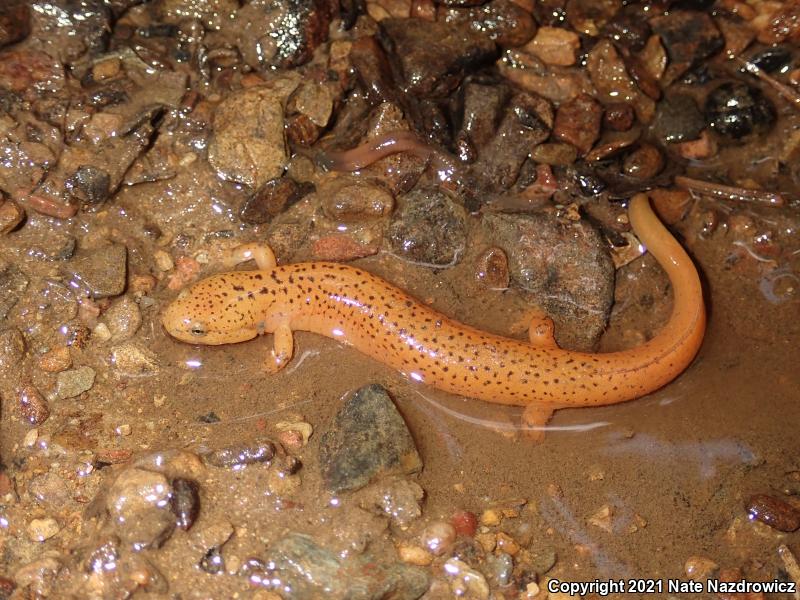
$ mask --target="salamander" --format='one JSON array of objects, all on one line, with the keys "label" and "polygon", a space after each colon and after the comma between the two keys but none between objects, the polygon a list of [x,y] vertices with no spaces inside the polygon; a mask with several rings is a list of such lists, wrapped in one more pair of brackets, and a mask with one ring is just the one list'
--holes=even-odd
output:
[{"label": "salamander", "polygon": [[389,283],[361,269],[339,263],[307,262],[278,266],[269,247],[246,245],[233,255],[232,263],[255,258],[260,270],[223,272],[199,281],[181,292],[163,313],[162,321],[168,334],[184,342],[215,345],[242,342],[270,332],[275,340],[265,367],[273,373],[287,364],[293,353],[293,331],[302,330],[334,338],[420,382],[456,394],[494,403],[526,407],[522,418],[533,429],[541,428],[557,408],[608,405],[641,397],[667,384],[685,370],[695,357],[704,336],[706,317],[700,281],[691,259],[653,213],[646,194],[636,194],[629,203],[629,219],[636,235],[667,273],[674,293],[671,316],[656,336],[638,347],[609,353],[588,353],[559,348],[553,336],[553,322],[547,317],[536,317],[531,323],[527,342],[491,334],[449,318]]}]

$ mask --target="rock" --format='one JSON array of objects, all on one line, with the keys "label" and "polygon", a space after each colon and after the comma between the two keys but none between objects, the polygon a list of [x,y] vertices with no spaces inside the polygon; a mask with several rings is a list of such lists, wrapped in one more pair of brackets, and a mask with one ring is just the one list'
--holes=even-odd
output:
[{"label": "rock", "polygon": [[11,0],[0,6],[0,48],[16,43],[26,38],[30,32],[30,7],[26,2],[19,0]]},{"label": "rock", "polygon": [[238,470],[253,464],[270,462],[275,457],[275,445],[266,439],[249,443],[244,443],[217,449],[203,456],[203,460],[208,464],[217,467],[229,469]]},{"label": "rock", "polygon": [[440,556],[450,549],[455,541],[457,533],[455,527],[451,524],[441,520],[437,520],[430,523],[426,526],[421,535],[421,542],[430,552],[436,556]]},{"label": "rock", "polygon": [[453,526],[457,535],[469,537],[475,536],[478,524],[478,519],[476,514],[470,511],[462,510],[457,510],[451,517],[450,522]]},{"label": "rock", "polygon": [[471,80],[466,82],[463,87],[463,102],[464,106],[461,132],[479,149],[487,145],[496,134],[497,124],[503,117],[503,111],[511,93],[508,87],[500,84],[487,85]]},{"label": "rock", "polygon": [[32,425],[36,426],[40,425],[46,421],[50,414],[50,409],[47,401],[41,394],[36,387],[29,383],[22,386],[18,393],[20,415]]},{"label": "rock", "polygon": [[535,147],[531,154],[531,159],[535,162],[541,165],[560,166],[569,166],[573,164],[578,157],[578,150],[572,145],[567,143],[551,142],[541,144]]},{"label": "rock", "polygon": [[266,71],[276,68],[288,68],[302,64],[311,59],[316,48],[327,39],[332,16],[331,5],[313,0],[278,0],[274,2],[256,2],[246,3],[237,11],[236,16],[226,28],[231,39],[235,40],[247,64],[254,69]]},{"label": "rock", "polygon": [[640,10],[625,10],[631,6],[627,5],[617,12],[602,28],[601,35],[612,40],[618,45],[633,53],[640,53],[644,48],[651,33],[651,29],[645,17]]},{"label": "rock", "polygon": [[555,138],[573,145],[583,154],[588,153],[599,136],[601,121],[603,114],[602,107],[590,96],[583,94],[568,102],[561,105],[556,112],[553,134]]},{"label": "rock", "polygon": [[488,288],[496,290],[503,290],[508,288],[510,280],[509,272],[508,259],[507,255],[501,248],[495,247],[490,247],[479,256],[476,262],[476,279]]},{"label": "rock", "polygon": [[116,296],[122,293],[125,289],[127,269],[127,248],[120,244],[112,244],[101,249],[97,249],[74,258],[62,267],[62,271],[69,280],[69,285],[96,298],[102,298]]},{"label": "rock", "polygon": [[116,369],[116,375],[119,377],[136,377],[151,376],[157,373],[160,369],[160,365],[157,357],[153,352],[148,349],[143,348],[131,342],[126,342],[112,349],[111,356],[111,361]]},{"label": "rock", "polygon": [[220,177],[258,189],[270,180],[278,178],[283,172],[288,161],[288,156],[284,136],[284,116],[281,100],[276,90],[261,85],[232,93],[217,107],[214,118],[214,133],[209,146],[209,162]]},{"label": "rock", "polygon": [[177,528],[187,531],[192,527],[198,516],[200,511],[199,485],[195,481],[182,478],[177,478],[172,481],[173,493],[170,506],[172,511],[175,516]]},{"label": "rock", "polygon": [[794,59],[793,54],[788,46],[776,46],[768,47],[752,55],[747,61],[767,73],[774,73],[783,69],[791,65]]},{"label": "rock", "polygon": [[660,151],[655,146],[645,143],[641,143],[638,147],[625,158],[623,162],[623,172],[627,175],[636,179],[645,180],[655,177],[662,169],[664,165],[664,159]]},{"label": "rock", "polygon": [[443,568],[443,574],[449,579],[451,591],[456,597],[468,600],[488,600],[490,592],[489,586],[484,577],[481,573],[464,562],[455,558],[451,558],[444,563]]},{"label": "rock", "polygon": [[377,254],[380,249],[380,239],[378,238],[362,242],[355,239],[347,234],[342,235],[336,234],[321,237],[314,241],[311,250],[312,255],[316,260],[337,261],[346,261],[373,255]]},{"label": "rock", "polygon": [[400,208],[396,212],[387,230],[387,238],[392,252],[401,258],[424,265],[441,267],[452,266],[459,261],[466,243],[466,211],[446,194],[436,188],[414,189],[400,199]]},{"label": "rock", "polygon": [[42,370],[49,373],[57,373],[66,370],[72,366],[72,360],[69,347],[65,346],[57,346],[41,355],[38,359],[38,367]]},{"label": "rock", "polygon": [[575,65],[577,54],[580,48],[580,39],[577,33],[570,30],[558,27],[541,27],[532,41],[522,49],[531,53],[547,64],[561,66],[570,66]]},{"label": "rock", "polygon": [[772,102],[757,88],[743,82],[726,82],[714,89],[708,96],[705,103],[705,117],[712,129],[723,136],[737,140],[751,134],[761,134],[766,132],[774,125],[776,118],[776,111]]},{"label": "rock", "polygon": [[770,15],[768,21],[758,34],[758,41],[764,44],[770,45],[787,41],[796,43],[800,35],[800,3],[796,1],[783,2],[778,4],[779,7]]},{"label": "rock", "polygon": [[29,278],[15,266],[12,265],[0,270],[0,320],[5,319],[8,314],[21,298],[23,293],[27,289],[29,282]]},{"label": "rock", "polygon": [[322,436],[320,444],[320,459],[323,482],[327,490],[335,493],[361,488],[372,480],[384,475],[415,473],[422,468],[422,462],[406,425],[386,391],[380,385],[369,385],[360,389],[350,396],[337,414],[332,428]]},{"label": "rock", "polygon": [[86,207],[95,207],[103,203],[110,197],[112,190],[111,175],[101,167],[90,165],[80,165],[65,181],[65,189],[70,196]]},{"label": "rock", "polygon": [[246,200],[240,211],[240,218],[247,224],[260,224],[270,222],[273,218],[287,209],[313,190],[313,185],[307,184],[299,184],[288,176],[283,176],[276,179],[271,179],[264,184]]},{"label": "rock", "polygon": [[482,6],[468,9],[450,9],[436,20],[451,24],[460,23],[465,23],[476,33],[484,35],[503,47],[514,47],[521,46],[530,40],[536,32],[536,24],[529,12],[511,0],[492,0]]},{"label": "rock", "polygon": [[9,199],[4,200],[0,194],[0,235],[4,235],[12,231],[20,224],[25,216],[25,213],[18,203]]},{"label": "rock", "polygon": [[712,576],[718,570],[719,565],[709,558],[702,556],[693,555],[687,558],[684,565],[684,572],[687,577],[696,581],[702,581]]},{"label": "rock", "polygon": [[659,139],[667,143],[677,143],[697,139],[706,125],[705,120],[693,98],[684,94],[668,94],[658,103],[652,129],[653,134]]},{"label": "rock", "polygon": [[696,67],[722,50],[725,45],[724,37],[708,13],[703,12],[684,10],[674,10],[662,15],[651,18],[649,22],[654,32],[660,36],[661,40],[667,51],[670,63],[665,74],[665,82],[670,83],[688,70]]},{"label": "rock", "polygon": [[111,334],[111,342],[117,342],[126,341],[135,335],[142,323],[142,316],[138,305],[129,295],[125,295],[114,301],[107,311],[103,314],[103,322],[105,322]]},{"label": "rock", "polygon": [[319,193],[323,210],[327,217],[335,221],[354,222],[377,219],[390,215],[394,207],[394,199],[391,193],[379,185],[347,179],[338,178],[320,186]]},{"label": "rock", "polygon": [[763,494],[756,494],[748,499],[745,507],[750,519],[754,519],[762,522],[779,531],[786,532],[792,532],[800,529],[800,510],[788,503],[771,495]]},{"label": "rock", "polygon": [[175,517],[170,508],[172,489],[166,477],[162,474],[135,468],[129,468],[121,472],[108,491],[106,499],[106,507],[116,533],[124,543],[129,544],[136,550],[152,547],[159,547],[171,534],[175,527]]},{"label": "rock", "polygon": [[298,86],[289,99],[287,109],[291,112],[297,112],[306,116],[318,127],[323,128],[327,126],[333,110],[333,104],[334,100],[329,87],[315,82],[305,81]]},{"label": "rock", "polygon": [[152,4],[151,9],[157,21],[171,25],[179,25],[189,19],[196,19],[205,25],[208,30],[214,30],[220,27],[222,21],[232,19],[239,4],[234,0],[155,0]]},{"label": "rock", "polygon": [[496,213],[484,215],[482,221],[489,238],[508,253],[511,280],[532,294],[534,300],[556,321],[556,336],[560,347],[590,349],[604,329],[613,299],[614,267],[605,244],[596,230],[585,221],[565,222],[550,214],[536,213],[518,215]]},{"label": "rock", "polygon": [[416,483],[400,478],[393,478],[389,480],[379,482],[363,490],[359,498],[359,506],[365,509],[377,509],[392,520],[393,524],[403,529],[407,528],[412,522],[421,516],[421,509],[420,505],[424,496],[424,490]]},{"label": "rock", "polygon": [[35,90],[39,92],[49,91],[54,93],[59,91],[65,86],[64,66],[58,60],[43,52],[33,50],[8,48],[3,53],[3,59],[0,63],[0,87],[21,94]]},{"label": "rock", "polygon": [[111,15],[103,0],[82,0],[78,2],[53,3],[48,0],[37,0],[30,3],[36,16],[32,21],[31,39],[41,40],[42,45],[63,63],[71,63],[86,53],[91,56],[100,54],[107,48],[111,23]]},{"label": "rock", "polygon": [[475,32],[465,25],[456,25],[420,19],[400,19],[391,18],[380,21],[381,39],[390,57],[399,63],[399,71],[403,75],[406,91],[417,96],[445,96],[458,87],[466,73],[491,62],[496,54],[495,44],[485,36]]},{"label": "rock", "polygon": [[379,600],[386,597],[395,600],[415,600],[428,590],[429,578],[425,570],[407,565],[382,563],[367,556],[361,557],[350,555],[342,560],[334,553],[316,545],[309,536],[293,533],[269,547],[268,552],[269,576],[280,581],[299,598],[313,598],[324,597],[333,600]]},{"label": "rock", "polygon": [[648,123],[652,120],[655,109],[655,104],[653,100],[644,94],[629,75],[625,63],[613,44],[608,39],[601,39],[590,51],[587,60],[587,70],[598,93],[598,99],[608,103],[626,102],[631,104],[636,112],[638,119],[644,123]]},{"label": "rock", "polygon": [[39,542],[45,541],[53,537],[59,533],[61,529],[60,525],[54,518],[42,518],[40,519],[34,519],[30,521],[26,529],[29,537],[32,541]]},{"label": "rock", "polygon": [[26,347],[24,338],[21,332],[16,328],[0,329],[0,374],[6,374],[11,372],[11,370],[16,368],[23,359]]},{"label": "rock", "polygon": [[9,600],[16,587],[15,582],[11,579],[0,575],[0,600]]},{"label": "rock", "polygon": [[51,509],[62,509],[68,504],[73,501],[65,480],[54,472],[49,472],[33,478],[28,485],[28,491],[29,495],[42,505]]},{"label": "rock", "polygon": [[78,396],[82,393],[88,391],[93,386],[96,374],[93,368],[86,366],[76,368],[58,373],[56,382],[56,397],[60,399],[72,398]]}]

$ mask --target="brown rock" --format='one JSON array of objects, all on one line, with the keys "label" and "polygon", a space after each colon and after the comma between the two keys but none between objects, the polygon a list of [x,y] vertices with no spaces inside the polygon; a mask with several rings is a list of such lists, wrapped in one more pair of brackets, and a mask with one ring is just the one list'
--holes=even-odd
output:
[{"label": "brown rock", "polygon": [[681,220],[685,215],[691,204],[691,195],[688,191],[681,189],[675,189],[655,188],[649,192],[649,194],[656,212],[661,220],[668,224],[674,224]]},{"label": "brown rock", "polygon": [[781,499],[765,494],[757,494],[749,498],[746,504],[746,510],[750,519],[758,520],[779,531],[788,532],[793,532],[800,528],[800,511]]},{"label": "brown rock", "polygon": [[26,212],[14,201],[9,199],[4,201],[0,197],[0,235],[8,233],[17,227],[24,217]]},{"label": "brown rock", "polygon": [[72,364],[72,362],[69,348],[65,346],[60,346],[50,350],[39,357],[38,364],[40,369],[46,372],[55,373],[63,371],[69,368]]},{"label": "brown rock", "polygon": [[498,247],[490,247],[481,254],[478,259],[476,265],[475,278],[489,289],[503,290],[508,288],[510,279],[509,270],[508,259],[504,251]]},{"label": "brown rock", "polygon": [[758,41],[767,44],[774,44],[782,42],[787,39],[794,41],[800,40],[800,1],[796,0],[790,0],[782,3],[779,9],[773,13],[767,25],[760,32],[758,36]]},{"label": "brown rock", "polygon": [[559,107],[556,113],[553,133],[557,139],[572,144],[583,154],[587,154],[597,139],[599,134],[603,111],[600,105],[590,96],[583,94],[571,101]]},{"label": "brown rock", "polygon": [[30,9],[28,3],[18,0],[7,0],[0,8],[0,48],[4,47],[22,40],[27,37],[30,32]]},{"label": "brown rock", "polygon": [[26,384],[18,391],[20,414],[32,425],[37,426],[45,422],[51,413],[47,402],[33,384]]},{"label": "brown rock", "polygon": [[312,252],[315,258],[322,260],[343,261],[351,260],[376,254],[380,246],[378,240],[367,243],[361,243],[345,235],[329,235],[320,238],[313,243]]},{"label": "brown rock", "polygon": [[567,29],[555,27],[541,27],[533,40],[525,46],[524,50],[533,54],[547,64],[561,66],[570,66],[575,64],[577,53],[580,48],[580,39],[577,33]]},{"label": "brown rock", "polygon": [[446,12],[444,16],[444,23],[467,23],[474,32],[480,33],[504,47],[514,47],[521,46],[530,40],[536,32],[536,24],[531,14],[510,0],[494,0],[482,6],[466,10],[460,9],[453,9]]},{"label": "brown rock", "polygon": [[627,131],[632,127],[635,117],[634,109],[628,104],[624,103],[613,103],[606,107],[603,117],[603,124],[614,131]]},{"label": "brown rock", "polygon": [[623,59],[610,40],[601,39],[589,53],[587,61],[587,70],[598,93],[598,98],[602,101],[613,103],[621,101],[632,104],[640,121],[648,123],[652,120],[655,110],[655,102],[642,92],[628,73],[627,68]]},{"label": "brown rock", "polygon": [[311,186],[299,184],[289,177],[284,176],[279,178],[269,180],[247,199],[240,211],[240,217],[245,223],[254,224],[266,223],[302,198],[311,190]]},{"label": "brown rock", "polygon": [[670,83],[689,69],[699,65],[706,59],[718,53],[725,46],[725,40],[721,33],[710,16],[704,12],[684,10],[674,10],[666,14],[650,19],[650,24],[655,33],[659,35],[670,59],[670,63],[665,74],[665,82]]},{"label": "brown rock", "polygon": [[322,198],[322,208],[326,215],[333,220],[351,222],[377,219],[389,215],[394,207],[394,198],[388,191],[377,185],[366,183],[345,181],[343,185],[333,181],[329,186],[320,186],[320,194]]},{"label": "brown rock", "polygon": [[651,178],[658,174],[664,166],[664,160],[660,151],[654,145],[643,143],[630,154],[625,159],[623,163],[623,172],[629,176],[644,180]]}]

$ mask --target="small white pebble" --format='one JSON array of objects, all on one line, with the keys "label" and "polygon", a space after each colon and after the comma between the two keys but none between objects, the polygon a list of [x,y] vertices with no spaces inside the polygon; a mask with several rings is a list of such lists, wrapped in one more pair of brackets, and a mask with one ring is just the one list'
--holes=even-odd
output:
[{"label": "small white pebble", "polygon": [[98,323],[92,331],[92,336],[100,341],[106,341],[111,340],[112,334],[108,327],[105,323]]},{"label": "small white pebble", "polygon": [[28,524],[27,531],[29,538],[34,541],[42,542],[55,536],[62,528],[54,518],[43,518],[41,519],[34,519]]},{"label": "small white pebble", "polygon": [[122,436],[129,436],[132,431],[131,425],[127,424],[121,424],[115,428],[115,434]]},{"label": "small white pebble", "polygon": [[166,251],[162,250],[157,250],[159,251],[154,252],[153,257],[157,268],[161,271],[168,271],[174,268],[174,263],[170,255]]},{"label": "small white pebble", "polygon": [[33,447],[35,445],[38,438],[38,429],[34,428],[26,433],[23,439],[23,446],[29,448]]}]

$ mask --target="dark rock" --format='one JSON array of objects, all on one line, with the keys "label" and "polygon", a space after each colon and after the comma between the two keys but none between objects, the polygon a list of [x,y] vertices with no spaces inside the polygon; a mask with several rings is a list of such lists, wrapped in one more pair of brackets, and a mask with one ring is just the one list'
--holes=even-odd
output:
[{"label": "dark rock", "polygon": [[482,34],[503,47],[520,47],[534,37],[537,29],[535,21],[530,13],[511,0],[493,0],[483,6],[466,9],[453,9],[445,12],[442,20],[446,23],[466,23],[474,32]]},{"label": "dark rock", "polygon": [[398,103],[399,95],[394,85],[390,65],[386,54],[374,36],[364,36],[353,42],[349,56],[362,88],[371,104],[376,105],[383,102],[389,102]]},{"label": "dark rock", "polygon": [[475,274],[477,280],[490,289],[500,290],[507,289],[510,281],[508,259],[505,253],[501,248],[495,247],[490,247],[479,256],[477,261]]},{"label": "dark rock", "polygon": [[331,3],[320,0],[278,0],[269,2],[261,1],[246,3],[238,10],[235,18],[231,22],[232,33],[246,62],[253,68],[263,70],[275,68],[288,68],[300,65],[311,59],[316,48],[327,39],[329,27],[332,19]]},{"label": "dark rock", "polygon": [[793,61],[793,55],[791,49],[786,46],[772,46],[758,52],[751,56],[748,61],[760,69],[768,73],[783,72]]},{"label": "dark rock", "polygon": [[70,177],[65,180],[65,188],[68,194],[75,198],[84,205],[95,206],[101,204],[107,200],[111,191],[111,181],[109,173],[102,169],[91,165],[81,165]]},{"label": "dark rock", "polygon": [[664,165],[664,160],[659,149],[650,144],[643,143],[627,156],[623,162],[623,172],[628,176],[643,180],[649,179],[657,175],[662,169]]},{"label": "dark rock", "polygon": [[465,25],[454,25],[441,22],[418,19],[400,19],[390,18],[380,22],[382,41],[388,52],[397,62],[398,74],[405,84],[406,91],[417,96],[446,96],[458,86],[466,73],[493,61],[496,55],[496,45],[485,36],[475,32]]},{"label": "dark rock", "polygon": [[45,41],[64,64],[77,59],[86,52],[93,56],[100,54],[106,50],[111,29],[111,13],[102,0],[59,1],[45,0],[35,0],[30,4],[36,16],[33,25],[32,36]]},{"label": "dark rock", "polygon": [[458,263],[466,242],[466,211],[445,193],[435,188],[427,189],[416,189],[400,199],[400,208],[395,213],[387,231],[387,238],[392,252],[400,257],[421,264],[444,267]]},{"label": "dark rock", "polygon": [[240,211],[240,217],[245,223],[254,224],[266,223],[295,203],[311,191],[313,191],[313,184],[299,184],[287,176],[278,178],[269,180],[246,200]]},{"label": "dark rock", "polygon": [[601,35],[611,39],[616,43],[632,52],[637,52],[643,49],[651,33],[650,27],[647,21],[640,15],[623,9],[617,12],[615,16],[605,24],[601,31]]},{"label": "dark rock", "polygon": [[19,412],[24,419],[34,426],[39,426],[47,420],[50,414],[50,409],[47,401],[41,394],[33,384],[26,384],[21,387],[18,394],[19,400]]},{"label": "dark rock", "polygon": [[20,41],[27,37],[30,32],[30,9],[27,3],[20,0],[7,0],[0,8],[0,48],[1,48]]},{"label": "dark rock", "polygon": [[585,164],[578,164],[571,170],[581,195],[588,197],[597,195],[604,191],[608,187],[601,177]]},{"label": "dark rock", "polygon": [[603,111],[598,102],[591,97],[584,94],[560,106],[556,113],[553,134],[559,140],[572,144],[583,154],[588,153],[599,135]]},{"label": "dark rock", "polygon": [[693,98],[683,94],[672,94],[666,96],[658,103],[652,129],[653,134],[659,139],[667,143],[677,143],[697,139],[706,125],[705,120]]},{"label": "dark rock", "polygon": [[413,473],[422,469],[422,463],[411,436],[402,417],[397,410],[387,392],[380,385],[369,385],[360,389],[350,396],[337,414],[333,426],[322,437],[320,444],[320,459],[322,476],[326,489],[334,493],[361,488],[377,477],[384,475]]},{"label": "dark rock", "polygon": [[173,493],[170,504],[173,514],[175,515],[177,527],[188,532],[198,517],[200,509],[199,487],[196,481],[183,478],[175,478],[172,482]]},{"label": "dark rock", "polygon": [[322,131],[322,127],[314,123],[309,116],[301,113],[294,114],[286,118],[286,123],[285,128],[287,140],[294,146],[310,147],[317,141]]},{"label": "dark rock", "polygon": [[684,72],[697,66],[723,49],[725,45],[724,37],[710,16],[704,12],[677,10],[650,19],[650,24],[653,29],[661,38],[670,58],[670,64],[665,74],[665,81],[670,82],[681,76]]},{"label": "dark rock", "polygon": [[635,113],[630,104],[622,103],[615,103],[607,106],[603,116],[603,123],[610,129],[616,131],[628,131],[632,126],[635,119]]},{"label": "dark rock", "polygon": [[507,86],[494,83],[484,84],[479,82],[469,81],[463,87],[463,114],[461,131],[465,133],[470,141],[479,149],[489,143],[495,134],[503,114],[504,107],[511,95],[510,91]]},{"label": "dark rock", "polygon": [[563,221],[548,213],[516,214],[489,213],[483,216],[483,223],[489,238],[507,252],[512,281],[532,294],[534,301],[556,321],[556,336],[561,347],[590,349],[604,329],[613,299],[614,283],[614,266],[600,234],[585,221]]},{"label": "dark rock", "polygon": [[244,443],[217,449],[203,456],[204,461],[208,464],[217,467],[237,470],[253,464],[270,462],[275,455],[275,446],[271,441],[264,440],[251,443]]},{"label": "dark rock", "polygon": [[127,248],[120,244],[112,244],[101,249],[97,249],[72,259],[62,267],[62,271],[69,280],[71,286],[88,294],[95,298],[102,298],[120,295],[125,289],[127,269]]},{"label": "dark rock", "polygon": [[772,126],[776,119],[776,111],[771,101],[757,88],[742,82],[726,82],[714,89],[706,99],[705,108],[705,114],[708,124],[718,133],[729,138],[738,139],[751,134],[759,134],[767,132]]},{"label": "dark rock", "polygon": [[205,572],[211,574],[218,574],[224,572],[225,568],[224,560],[218,547],[213,547],[208,549],[208,550],[200,561],[199,568]]},{"label": "dark rock", "polygon": [[428,590],[429,577],[425,570],[401,564],[382,563],[369,556],[351,556],[342,559],[336,554],[317,545],[309,536],[293,533],[269,547],[267,564],[269,576],[262,576],[262,580],[274,579],[287,588],[298,598],[328,598],[332,600],[379,600],[385,598],[396,600],[416,600]]},{"label": "dark rock", "polygon": [[792,532],[800,529],[800,510],[780,499],[766,494],[757,494],[749,498],[746,504],[746,508],[749,518],[760,521],[779,531],[786,532]]},{"label": "dark rock", "polygon": [[5,319],[8,314],[21,298],[29,283],[28,277],[19,270],[16,266],[10,265],[0,271],[0,319]]}]

